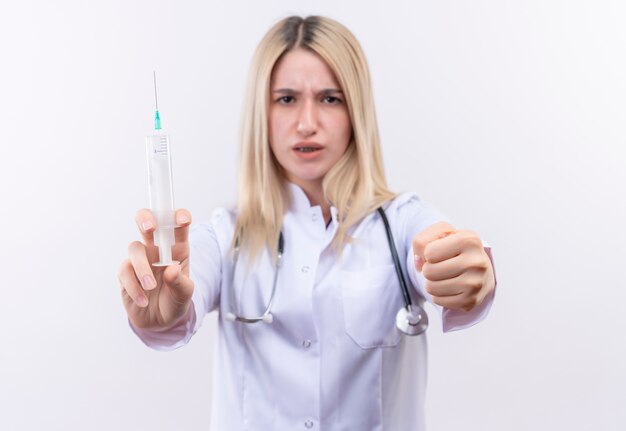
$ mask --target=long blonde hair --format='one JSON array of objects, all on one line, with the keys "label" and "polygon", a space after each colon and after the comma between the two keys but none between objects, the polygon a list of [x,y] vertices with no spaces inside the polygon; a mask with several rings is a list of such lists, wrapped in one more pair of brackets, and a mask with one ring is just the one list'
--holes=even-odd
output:
[{"label": "long blonde hair", "polygon": [[289,195],[282,170],[271,150],[269,142],[268,119],[271,74],[276,63],[286,52],[299,48],[310,50],[320,56],[334,72],[346,100],[353,131],[351,140],[345,153],[323,178],[323,190],[328,201],[337,208],[339,225],[334,244],[339,252],[349,239],[348,230],[360,220],[394,195],[387,187],[385,178],[369,71],[365,57],[357,40],[347,28],[332,19],[317,16],[301,17],[293,16],[284,19],[273,26],[260,42],[255,52],[249,72],[242,121],[239,159],[238,214],[235,236],[241,246],[245,246],[252,258],[266,246],[273,252],[280,232],[284,212],[289,206]]}]

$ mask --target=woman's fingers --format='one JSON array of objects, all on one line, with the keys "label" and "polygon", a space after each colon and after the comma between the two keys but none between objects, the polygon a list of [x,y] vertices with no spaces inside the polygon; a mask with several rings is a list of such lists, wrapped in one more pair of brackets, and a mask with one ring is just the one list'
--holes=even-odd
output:
[{"label": "woman's fingers", "polygon": [[185,209],[178,209],[175,214],[175,219],[177,226],[175,229],[175,243],[187,243],[189,234],[189,226],[191,225],[192,219],[191,215],[189,211]]},{"label": "woman's fingers", "polygon": [[125,260],[120,267],[118,274],[118,278],[122,289],[130,298],[134,304],[141,308],[145,308],[148,304],[148,299],[144,292],[135,275],[135,272],[131,263],[130,260]]},{"label": "woman's fingers", "polygon": [[146,247],[143,243],[136,241],[130,244],[128,249],[129,255],[129,259],[133,268],[136,278],[144,289],[148,291],[155,289],[157,286],[157,282],[154,276],[150,263]]},{"label": "woman's fingers", "polygon": [[470,270],[459,276],[452,279],[435,281],[427,279],[425,283],[425,289],[432,297],[432,301],[436,304],[449,309],[461,309],[469,311],[482,302],[481,293],[483,282],[483,277],[481,272],[476,270]]},{"label": "woman's fingers", "polygon": [[154,232],[157,227],[157,223],[156,219],[150,210],[145,208],[138,211],[135,217],[135,221],[140,231],[143,240],[146,245],[154,246]]},{"label": "woman's fingers", "polygon": [[193,293],[194,287],[193,283],[190,278],[183,273],[181,265],[170,265],[165,270],[163,274],[163,282],[169,289],[170,299],[173,305],[187,305],[191,298]]},{"label": "woman's fingers", "polygon": [[[135,221],[141,233],[143,242],[147,247],[149,262],[158,261],[158,252],[155,243],[154,237],[155,233],[158,228],[158,223],[151,210],[147,209],[141,209],[136,213]],[[190,212],[185,209],[178,209],[175,214],[175,222],[177,226],[174,230],[175,242],[173,251],[175,260],[182,261],[188,257],[188,246],[189,230],[192,220]]]},{"label": "woman's fingers", "polygon": [[130,320],[138,327],[166,327],[182,317],[188,311],[194,286],[188,275],[189,237],[189,227],[192,221],[191,214],[185,209],[177,210],[175,216],[175,243],[172,252],[174,259],[181,261],[183,265],[171,265],[166,268],[152,266],[159,258],[159,250],[155,245],[155,233],[159,227],[158,221],[150,209],[141,209],[136,213],[135,220],[142,237],[142,241],[134,241],[128,245],[128,258],[121,264],[118,274],[124,304]]}]

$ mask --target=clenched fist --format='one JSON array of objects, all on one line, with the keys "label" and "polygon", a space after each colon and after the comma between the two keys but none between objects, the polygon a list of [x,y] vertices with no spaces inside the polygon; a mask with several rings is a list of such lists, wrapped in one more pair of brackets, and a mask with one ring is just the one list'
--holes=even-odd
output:
[{"label": "clenched fist", "polygon": [[421,272],[426,280],[425,289],[433,298],[434,303],[449,309],[456,309],[468,311],[481,304],[484,299],[495,289],[495,279],[493,267],[490,259],[483,247],[480,237],[474,232],[466,230],[457,230],[447,222],[439,222],[425,229],[414,237],[413,242],[416,269]]}]

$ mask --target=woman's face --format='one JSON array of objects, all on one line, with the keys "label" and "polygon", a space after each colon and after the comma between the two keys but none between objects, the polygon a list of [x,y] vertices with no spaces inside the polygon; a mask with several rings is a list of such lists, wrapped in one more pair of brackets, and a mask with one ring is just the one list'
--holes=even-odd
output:
[{"label": "woman's face", "polygon": [[276,158],[284,170],[288,180],[300,186],[307,192],[319,191],[324,177],[346,151],[352,131],[348,110],[343,93],[332,71],[322,58],[310,51],[302,49],[296,49],[286,53],[275,66],[272,75],[270,87],[269,132],[270,146]]}]

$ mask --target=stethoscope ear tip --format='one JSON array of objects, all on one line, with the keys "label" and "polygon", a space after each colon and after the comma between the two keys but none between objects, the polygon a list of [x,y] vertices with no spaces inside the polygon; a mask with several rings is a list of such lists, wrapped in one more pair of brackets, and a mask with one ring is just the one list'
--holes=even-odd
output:
[{"label": "stethoscope ear tip", "polygon": [[227,321],[234,322],[236,320],[236,316],[231,312],[227,312],[225,318]]}]

